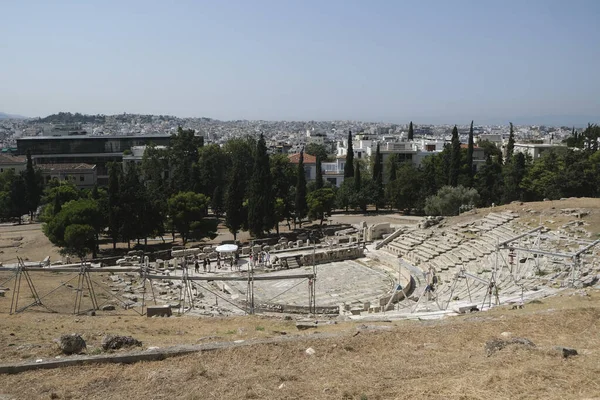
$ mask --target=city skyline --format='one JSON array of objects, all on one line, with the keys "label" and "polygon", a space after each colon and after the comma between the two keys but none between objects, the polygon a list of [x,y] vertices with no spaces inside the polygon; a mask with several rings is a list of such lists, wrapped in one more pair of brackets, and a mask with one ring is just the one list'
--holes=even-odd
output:
[{"label": "city skyline", "polygon": [[504,2],[484,5],[468,1],[419,3],[380,1],[370,3],[346,1],[313,2],[233,1],[223,2],[180,2],[168,6],[159,2],[48,3],[31,1],[3,4],[6,15],[14,16],[0,26],[0,35],[10,39],[1,45],[9,61],[0,65],[0,111],[34,117],[65,111],[100,114],[140,113],[212,118],[223,120],[361,120],[366,121],[464,124],[473,119],[482,124],[540,124],[581,125],[600,121],[600,83],[594,71],[600,60],[596,47],[600,40],[600,32],[594,28],[600,5],[592,1],[559,2],[555,1]]}]

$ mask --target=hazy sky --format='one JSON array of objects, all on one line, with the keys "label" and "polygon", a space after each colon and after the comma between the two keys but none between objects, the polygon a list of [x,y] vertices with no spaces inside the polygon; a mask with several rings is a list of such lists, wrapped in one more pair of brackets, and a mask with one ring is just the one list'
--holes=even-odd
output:
[{"label": "hazy sky", "polygon": [[600,116],[600,0],[409,1],[289,0],[152,1],[148,0],[54,1],[0,0],[0,111],[30,116],[41,116],[60,111],[109,114],[127,112],[227,119],[255,119],[322,120],[339,119],[465,123],[472,118],[483,123],[538,116]]}]

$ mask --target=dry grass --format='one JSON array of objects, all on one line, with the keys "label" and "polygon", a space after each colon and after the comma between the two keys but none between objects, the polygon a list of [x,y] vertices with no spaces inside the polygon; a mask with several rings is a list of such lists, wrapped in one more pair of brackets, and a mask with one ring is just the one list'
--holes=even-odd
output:
[{"label": "dry grass", "polygon": [[[132,399],[400,399],[572,399],[593,398],[600,392],[598,355],[600,351],[599,323],[600,319],[600,292],[590,291],[591,296],[566,296],[545,300],[543,304],[529,305],[524,310],[508,311],[504,309],[440,321],[395,323],[392,330],[350,335],[356,324],[341,324],[334,327],[347,332],[340,337],[230,349],[182,357],[159,362],[130,365],[104,365],[29,372],[16,375],[0,376],[0,392],[21,399],[41,398]],[[168,332],[165,342],[193,343],[201,330],[219,332],[233,326],[252,327],[259,323],[271,329],[270,320],[249,317],[226,320],[208,319],[188,319],[184,317],[158,320]],[[534,349],[511,347],[487,357],[484,351],[484,343],[506,331],[530,339],[538,346]],[[161,340],[155,319],[116,319],[115,325],[135,335],[148,335],[149,340]],[[581,354],[566,360],[552,350],[553,346],[575,347]],[[98,324],[113,324],[110,319],[92,318],[88,322],[97,329]],[[309,346],[316,350],[315,356],[308,356],[304,351]],[[33,314],[19,317],[11,322],[34,318]],[[257,336],[261,331],[254,330],[245,336]],[[183,335],[176,335],[176,329],[188,332]],[[284,329],[291,328],[282,321]]]}]

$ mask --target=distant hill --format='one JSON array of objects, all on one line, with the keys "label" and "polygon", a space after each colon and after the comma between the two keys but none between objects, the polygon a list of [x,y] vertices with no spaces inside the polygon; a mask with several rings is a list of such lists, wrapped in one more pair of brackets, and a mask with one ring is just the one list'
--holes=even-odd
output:
[{"label": "distant hill", "polygon": [[50,115],[43,118],[38,118],[31,121],[38,122],[60,124],[80,124],[91,123],[102,124],[108,121],[125,122],[129,122],[134,119],[142,123],[147,123],[157,119],[162,121],[177,120],[179,119],[177,117],[162,115],[151,115],[131,114],[101,115],[103,114],[94,115],[66,112],[58,112],[60,113]]},{"label": "distant hill", "polygon": [[23,116],[17,115],[8,114],[0,112],[0,119],[26,119],[28,118]]},{"label": "distant hill", "polygon": [[64,112],[60,112],[57,114],[53,114],[46,117],[37,119],[36,122],[50,123],[61,124],[70,124],[93,123],[104,123],[107,116],[101,115],[88,115],[77,113]]}]

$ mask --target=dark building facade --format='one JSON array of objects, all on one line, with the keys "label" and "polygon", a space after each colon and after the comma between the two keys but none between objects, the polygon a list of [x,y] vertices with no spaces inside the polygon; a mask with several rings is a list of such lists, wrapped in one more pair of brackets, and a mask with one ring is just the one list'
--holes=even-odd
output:
[{"label": "dark building facade", "polygon": [[17,139],[17,154],[24,155],[30,151],[35,164],[87,163],[86,164],[96,165],[98,185],[105,186],[108,182],[108,175],[107,164],[111,162],[123,162],[123,152],[130,150],[134,146],[140,146],[153,144],[159,146],[169,146],[172,136],[168,134],[159,135],[124,136],[60,136],[56,137],[48,136],[26,137]]}]

